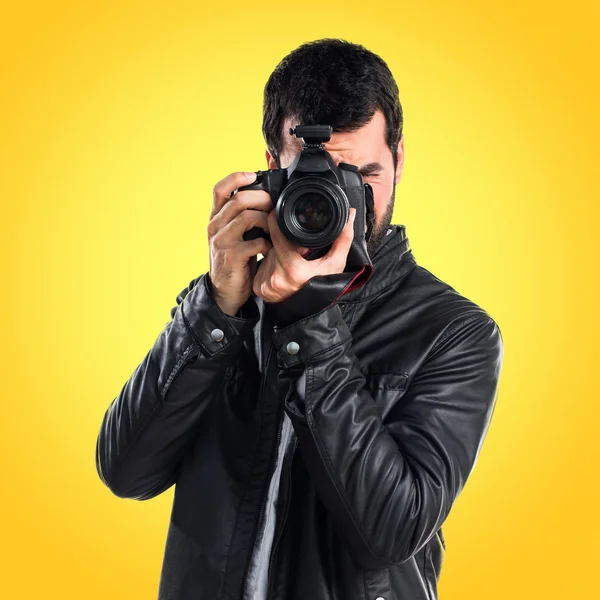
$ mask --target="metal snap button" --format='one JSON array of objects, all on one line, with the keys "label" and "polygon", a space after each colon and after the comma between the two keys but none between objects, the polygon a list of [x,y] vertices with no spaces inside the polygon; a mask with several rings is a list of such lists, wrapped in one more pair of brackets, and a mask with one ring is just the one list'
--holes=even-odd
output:
[{"label": "metal snap button", "polygon": [[380,596],[381,597],[376,598],[376,600],[385,600],[385,598]]},{"label": "metal snap button", "polygon": [[294,355],[298,353],[299,349],[299,345],[295,342],[292,341],[287,344],[286,349],[286,350],[289,354]]},{"label": "metal snap button", "polygon": [[220,329],[216,328],[211,331],[211,337],[214,341],[219,342],[223,340],[224,338],[224,332]]}]

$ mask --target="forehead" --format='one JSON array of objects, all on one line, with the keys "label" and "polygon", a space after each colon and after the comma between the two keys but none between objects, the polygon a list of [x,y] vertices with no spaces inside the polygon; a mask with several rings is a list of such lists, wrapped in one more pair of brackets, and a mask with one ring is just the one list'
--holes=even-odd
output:
[{"label": "forehead", "polygon": [[[323,144],[327,151],[339,156],[344,162],[359,165],[369,162],[380,156],[388,150],[385,137],[385,117],[381,111],[377,110],[370,122],[354,132],[333,132],[330,141]],[[299,124],[295,119],[286,119],[284,126],[284,153],[293,156],[302,150],[302,140],[289,135],[289,129]]]}]

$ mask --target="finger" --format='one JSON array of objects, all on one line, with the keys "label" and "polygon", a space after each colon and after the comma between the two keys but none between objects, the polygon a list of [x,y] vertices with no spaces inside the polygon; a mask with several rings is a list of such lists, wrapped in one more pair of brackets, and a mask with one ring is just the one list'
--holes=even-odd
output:
[{"label": "finger", "polygon": [[264,238],[255,238],[257,239],[239,242],[237,249],[236,247],[237,255],[245,260],[260,253],[261,254],[266,257],[273,246],[271,242]]},{"label": "finger", "polygon": [[247,209],[253,209],[263,211],[265,215],[273,209],[273,204],[268,192],[261,190],[247,190],[239,192],[231,199],[226,199],[223,207],[214,218],[216,222],[216,230],[224,227],[242,212]]},{"label": "finger", "polygon": [[256,180],[256,174],[248,172],[234,172],[219,181],[213,188],[213,205],[211,215],[211,217],[219,212],[228,198],[234,190],[245,185],[249,185]]},{"label": "finger", "polygon": [[243,234],[247,231],[254,227],[260,227],[269,235],[268,218],[268,214],[264,211],[248,209],[241,212],[224,227],[220,230],[219,235],[226,239],[239,241],[243,239]]},{"label": "finger", "polygon": [[345,266],[348,254],[354,238],[354,221],[356,214],[356,208],[350,208],[350,215],[346,224],[341,233],[332,244],[331,248],[325,256],[317,260],[330,265],[334,264],[336,268],[342,268]]},{"label": "finger", "polygon": [[268,223],[270,235],[273,243],[277,250],[277,253],[281,260],[290,260],[297,256],[298,253],[294,244],[284,236],[279,227],[277,222],[276,211],[272,210],[268,216]]}]

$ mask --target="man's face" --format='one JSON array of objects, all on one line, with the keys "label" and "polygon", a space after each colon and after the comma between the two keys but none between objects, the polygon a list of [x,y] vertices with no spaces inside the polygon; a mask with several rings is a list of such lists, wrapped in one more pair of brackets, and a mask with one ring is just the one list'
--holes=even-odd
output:
[{"label": "man's face", "polygon": [[[375,222],[372,236],[367,247],[369,254],[372,254],[385,234],[386,229],[391,222],[395,196],[395,187],[402,175],[404,153],[402,136],[398,149],[398,167],[394,170],[392,154],[385,140],[385,116],[378,109],[370,122],[356,131],[348,133],[333,133],[329,142],[324,143],[324,148],[329,152],[336,164],[343,162],[357,165],[364,181],[372,186],[374,195]],[[284,149],[281,155],[281,168],[289,167],[298,153],[302,150],[302,140],[291,136],[286,136]],[[277,168],[275,161],[267,150],[266,157],[269,170]],[[290,119],[284,123],[283,132],[299,124]]]}]

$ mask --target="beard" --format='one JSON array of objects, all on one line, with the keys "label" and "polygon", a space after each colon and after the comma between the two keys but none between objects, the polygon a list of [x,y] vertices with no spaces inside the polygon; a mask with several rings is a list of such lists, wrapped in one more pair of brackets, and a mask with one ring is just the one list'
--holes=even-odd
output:
[{"label": "beard", "polygon": [[373,256],[386,234],[387,229],[391,223],[395,200],[396,184],[394,182],[392,194],[384,213],[379,221],[376,213],[375,220],[371,237],[367,244],[367,249],[369,256]]}]

